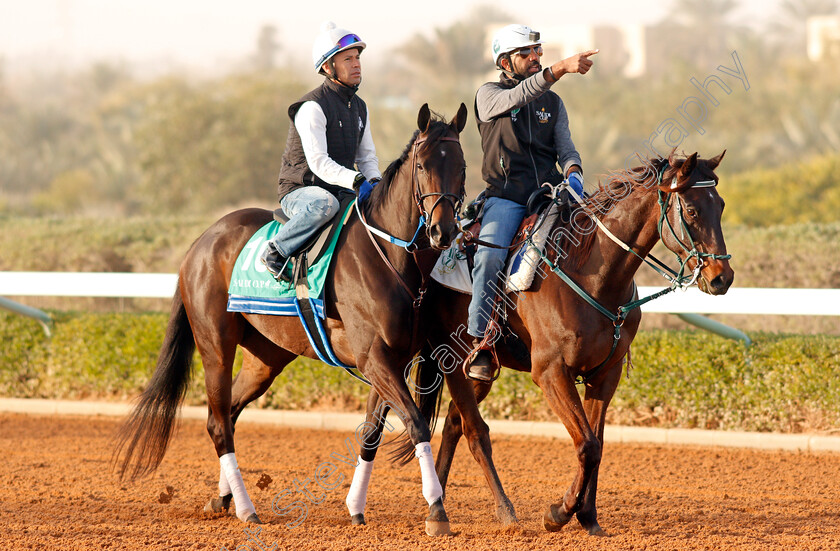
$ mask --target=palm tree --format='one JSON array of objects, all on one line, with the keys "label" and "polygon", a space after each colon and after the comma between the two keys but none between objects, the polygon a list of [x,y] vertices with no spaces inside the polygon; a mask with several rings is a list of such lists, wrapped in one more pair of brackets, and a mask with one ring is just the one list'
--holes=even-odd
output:
[{"label": "palm tree", "polygon": [[508,21],[510,17],[496,8],[489,6],[478,6],[462,20],[456,22],[448,27],[435,29],[431,39],[419,33],[413,36],[398,49],[399,54],[408,61],[412,74],[424,74],[427,89],[432,89],[442,97],[458,97],[464,94],[473,95],[479,81],[491,71],[493,67],[489,52],[489,37],[485,31],[490,24]]}]

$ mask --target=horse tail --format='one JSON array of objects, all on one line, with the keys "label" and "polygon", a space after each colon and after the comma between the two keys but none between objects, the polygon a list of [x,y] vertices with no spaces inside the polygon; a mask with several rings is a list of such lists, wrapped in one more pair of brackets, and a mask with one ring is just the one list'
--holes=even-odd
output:
[{"label": "horse tail", "polygon": [[[442,397],[442,389],[445,383],[437,362],[432,357],[433,348],[427,341],[414,361],[417,367],[415,372],[413,389],[415,401],[423,417],[429,425],[430,433],[434,434]],[[411,441],[407,432],[404,431],[392,441],[395,447],[389,454],[390,460],[396,464],[403,465],[410,463],[414,457],[415,445]]]},{"label": "horse tail", "polygon": [[179,288],[176,288],[167,329],[153,376],[138,402],[117,434],[117,442],[113,458],[122,479],[128,474],[131,479],[149,474],[159,466],[165,454],[173,432],[175,418],[188,388],[191,376],[192,361],[196,345]]}]

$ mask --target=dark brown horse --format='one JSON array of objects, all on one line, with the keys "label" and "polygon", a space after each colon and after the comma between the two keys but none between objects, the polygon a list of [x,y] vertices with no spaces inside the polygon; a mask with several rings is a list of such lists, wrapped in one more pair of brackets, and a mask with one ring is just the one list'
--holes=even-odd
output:
[{"label": "dark brown horse", "polygon": [[[197,346],[204,366],[209,412],[207,428],[220,458],[220,497],[212,499],[205,510],[226,510],[233,499],[238,517],[243,521],[260,522],[244,486],[234,455],[234,422],[247,404],[265,392],[282,369],[297,356],[317,357],[298,318],[227,312],[228,287],[236,258],[254,232],[273,219],[271,211],[249,208],[228,214],[208,229],[195,241],[182,263],[168,327],[154,376],[122,429],[116,453],[121,475],[139,476],[154,470],[163,458],[171,436],[174,419],[188,385],[193,352]],[[411,440],[419,447],[430,440],[429,426],[413,401],[401,373],[424,339],[413,315],[416,294],[425,277],[410,251],[415,246],[402,248],[381,240],[379,246],[393,268],[390,272],[363,223],[354,214],[343,229],[330,270],[325,298],[327,316],[325,327],[336,356],[342,363],[356,367],[370,380],[372,387],[389,405],[403,413]],[[447,248],[457,229],[457,211],[464,195],[465,161],[458,137],[466,122],[467,109],[463,104],[449,124],[433,116],[426,104],[419,110],[417,130],[400,158],[387,167],[381,183],[375,187],[365,206],[368,225],[407,241],[421,226],[421,212],[426,222],[426,235],[420,238],[420,247]],[[421,463],[423,494],[431,506],[426,529],[432,533],[448,533],[448,521],[442,504],[440,487],[430,457]],[[237,344],[245,350],[243,368],[232,382],[232,370]]]},{"label": "dark brown horse", "polygon": [[[724,203],[716,190],[717,177],[714,172],[724,154],[704,161],[694,154],[686,159],[658,159],[632,170],[612,174],[608,182],[564,223],[557,219],[541,268],[529,290],[509,295],[508,322],[530,353],[516,357],[503,346],[498,347],[500,364],[521,371],[529,371],[571,436],[580,463],[575,478],[561,499],[547,508],[543,524],[548,531],[560,530],[574,515],[589,534],[602,534],[596,511],[597,478],[602,455],[605,413],[619,382],[622,367],[641,320],[633,277],[655,244],[661,240],[694,276],[681,278],[684,284],[697,282],[701,290],[713,295],[725,294],[733,280],[720,223]],[[472,453],[482,467],[496,502],[498,518],[505,524],[517,522],[513,507],[505,494],[493,463],[488,429],[476,406],[488,393],[492,384],[467,381],[460,366],[470,347],[465,333],[469,296],[433,284],[428,297],[429,342],[420,354],[431,369],[421,367],[417,391],[420,407],[427,419],[433,417],[443,371],[452,397],[436,463],[438,477],[445,488],[455,449],[463,433]],[[560,271],[604,309],[602,313],[558,275]],[[380,424],[367,435],[369,442],[377,442],[382,429],[381,415],[367,418]],[[375,445],[363,449],[362,458],[371,462],[376,452]],[[585,393],[582,402],[575,382],[583,379]],[[381,406],[373,393],[368,401],[371,410]],[[595,227],[596,217],[606,229]],[[629,245],[630,252],[617,242]]]}]

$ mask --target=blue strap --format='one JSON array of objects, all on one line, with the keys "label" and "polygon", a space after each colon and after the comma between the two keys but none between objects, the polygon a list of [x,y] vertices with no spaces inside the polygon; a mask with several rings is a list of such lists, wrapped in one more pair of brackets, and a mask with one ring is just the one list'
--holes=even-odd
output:
[{"label": "blue strap", "polygon": [[370,232],[391,243],[404,248],[407,249],[414,244],[425,222],[425,216],[421,215],[418,224],[418,226],[411,240],[407,242],[384,232],[368,224],[359,210],[359,201],[355,200],[355,207],[359,218],[363,225],[367,227]]},{"label": "blue strap", "polygon": [[[345,364],[336,358],[323,329],[319,316],[315,316],[315,323],[329,359],[325,358],[315,341],[305,321],[303,313],[300,307],[299,301],[295,301],[295,309],[310,343],[319,359],[326,364],[335,367],[342,367],[348,374],[370,386],[372,385],[367,379],[353,371],[356,368]],[[309,301],[312,306],[311,297]]]}]

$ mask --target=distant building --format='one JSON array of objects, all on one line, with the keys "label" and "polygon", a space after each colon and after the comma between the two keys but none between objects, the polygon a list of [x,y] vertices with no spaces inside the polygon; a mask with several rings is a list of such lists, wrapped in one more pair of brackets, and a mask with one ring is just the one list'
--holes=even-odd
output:
[{"label": "distant building", "polygon": [[812,61],[822,61],[830,59],[840,60],[840,15],[822,15],[808,18],[807,25],[807,52],[808,58]]}]

